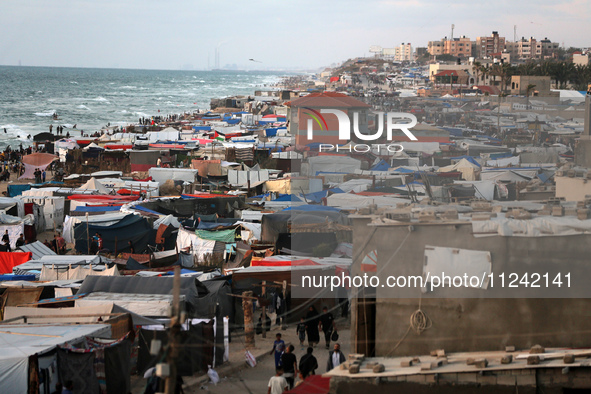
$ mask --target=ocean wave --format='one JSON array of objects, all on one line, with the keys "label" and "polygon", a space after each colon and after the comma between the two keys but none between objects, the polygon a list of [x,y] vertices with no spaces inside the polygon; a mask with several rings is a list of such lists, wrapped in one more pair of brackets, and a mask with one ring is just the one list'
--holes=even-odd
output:
[{"label": "ocean wave", "polygon": [[135,112],[133,112],[133,114],[139,117],[149,118],[152,116],[143,112],[137,111]]},{"label": "ocean wave", "polygon": [[70,81],[71,84],[78,84],[78,82],[76,81]]},{"label": "ocean wave", "polygon": [[127,85],[119,87],[122,89],[137,89],[137,86]]},{"label": "ocean wave", "polygon": [[48,112],[40,112],[34,113],[34,115],[42,117],[48,117],[53,116],[56,112],[56,110],[52,110]]},{"label": "ocean wave", "polygon": [[108,104],[108,100],[105,98],[101,96],[98,97],[94,99],[92,99],[93,101],[102,102],[107,102]]},{"label": "ocean wave", "polygon": [[90,107],[89,109],[86,105],[78,105],[77,108],[80,109],[85,109],[90,111]]}]

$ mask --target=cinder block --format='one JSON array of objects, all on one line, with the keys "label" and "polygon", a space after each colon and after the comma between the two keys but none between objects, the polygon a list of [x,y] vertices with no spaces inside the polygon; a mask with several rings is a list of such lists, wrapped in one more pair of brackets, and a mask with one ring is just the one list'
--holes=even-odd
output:
[{"label": "cinder block", "polygon": [[531,348],[529,353],[532,354],[538,354],[545,353],[545,348],[542,346],[538,344],[539,345],[535,345]]},{"label": "cinder block", "polygon": [[512,363],[513,359],[512,355],[506,355],[501,358],[501,364],[508,364]]},{"label": "cinder block", "polygon": [[426,381],[426,376],[422,374],[416,374],[414,375],[409,375],[406,380],[407,382],[416,383],[425,383]]},{"label": "cinder block", "polygon": [[373,367],[373,372],[376,373],[380,373],[385,371],[385,366],[382,364],[379,363]]},{"label": "cinder block", "polygon": [[474,365],[475,362],[477,360],[473,358],[468,358],[466,361],[466,365]]},{"label": "cinder block", "polygon": [[405,360],[401,361],[401,367],[411,367],[413,364],[413,360]]},{"label": "cinder block", "polygon": [[505,349],[506,352],[515,352],[516,348],[515,350],[515,346],[506,346]]},{"label": "cinder block", "polygon": [[476,372],[472,372],[470,373],[458,373],[458,382],[459,384],[468,383],[476,383],[477,381],[478,373]]},{"label": "cinder block", "polygon": [[572,354],[565,354],[563,358],[563,362],[566,364],[571,364],[575,362],[575,356]]},{"label": "cinder block", "polygon": [[497,377],[494,375],[478,375],[477,378],[477,382],[484,385],[496,385],[497,383]]},{"label": "cinder block", "polygon": [[436,356],[439,357],[445,357],[446,355],[445,350],[443,349],[441,349],[436,351]]},{"label": "cinder block", "polygon": [[527,360],[527,364],[530,365],[536,365],[540,364],[540,357],[538,356],[532,355],[534,356],[528,356]]},{"label": "cinder block", "polygon": [[349,373],[351,374],[355,374],[359,373],[360,368],[359,364],[354,364],[349,367]]},{"label": "cinder block", "polygon": [[485,368],[488,366],[488,362],[487,359],[477,359],[479,360],[475,360],[474,365],[477,368]]}]

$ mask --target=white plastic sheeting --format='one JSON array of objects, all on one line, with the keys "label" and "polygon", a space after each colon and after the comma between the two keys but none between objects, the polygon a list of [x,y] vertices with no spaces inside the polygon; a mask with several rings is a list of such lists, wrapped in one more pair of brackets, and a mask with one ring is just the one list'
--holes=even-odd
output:
[{"label": "white plastic sheeting", "polygon": [[467,185],[472,185],[475,189],[475,198],[482,198],[491,201],[494,199],[495,193],[496,183],[491,180],[485,180],[481,181],[454,181],[454,184]]},{"label": "white plastic sheeting", "polygon": [[518,156],[513,156],[515,157],[510,157],[502,158],[494,160],[487,160],[486,163],[487,166],[496,167],[518,166],[520,162],[520,157]]},{"label": "white plastic sheeting", "polygon": [[161,184],[162,184],[168,180],[177,180],[192,183],[195,181],[198,171],[193,169],[164,168],[153,167],[149,169],[149,176],[151,176],[153,180]]},{"label": "white plastic sheeting", "polygon": [[580,220],[575,217],[560,217],[544,216],[535,218],[528,220],[521,220],[505,218],[497,218],[490,220],[472,222],[473,234],[475,237],[496,236],[537,237],[578,235],[583,234],[591,234],[591,219],[585,220]]},{"label": "white plastic sheeting", "polygon": [[[335,156],[332,155],[328,156],[317,156],[308,158],[308,171],[304,175],[315,176],[317,172],[336,172],[353,174],[357,170],[361,169],[361,161],[347,156]],[[302,172],[306,172],[304,170],[306,166],[302,166]]]},{"label": "white plastic sheeting", "polygon": [[468,181],[472,181],[477,180],[480,172],[480,167],[472,163],[465,159],[461,159],[458,163],[448,166],[439,168],[437,172],[461,172],[464,180]]},{"label": "white plastic sheeting", "polygon": [[269,180],[269,170],[250,171],[228,170],[228,182],[233,185],[237,185],[242,186],[247,185],[250,180],[251,185],[258,182],[263,182]]},{"label": "white plastic sheeting", "polygon": [[180,228],[180,224],[178,220],[175,216],[171,215],[166,215],[168,216],[161,216],[154,222],[153,227],[154,229],[158,229],[161,224],[167,225],[165,226],[171,225],[176,228]]},{"label": "white plastic sheeting", "polygon": [[87,324],[83,325],[29,325],[13,327],[6,327],[0,334],[0,386],[3,393],[26,393],[28,389],[28,360],[31,355],[45,353],[66,342],[70,343],[88,336],[110,337],[110,324]]},{"label": "white plastic sheeting", "polygon": [[244,222],[240,221],[235,223],[238,224],[242,227],[241,234],[241,239],[245,242],[256,240],[261,240],[261,229],[262,223],[258,223]]},{"label": "white plastic sheeting", "polygon": [[180,227],[177,237],[177,247],[179,251],[185,248],[189,247],[192,254],[198,256],[199,260],[203,260],[206,254],[212,254],[215,246],[216,241],[200,239],[196,234],[186,230]]},{"label": "white plastic sheeting", "polygon": [[72,280],[85,279],[88,275],[103,276],[121,276],[116,266],[98,271],[89,266],[62,267],[60,268],[46,265],[42,267],[39,281],[60,280]]},{"label": "white plastic sheeting", "polygon": [[327,199],[327,206],[339,207],[345,209],[354,209],[366,207],[375,203],[378,207],[395,207],[399,203],[409,203],[408,199],[380,196],[370,196],[358,195],[347,193],[338,193],[330,195]]},{"label": "white plastic sheeting", "polygon": [[[466,281],[462,283],[466,287],[474,287],[483,289],[487,289],[489,281],[488,276],[492,270],[492,261],[490,251],[483,251],[453,248],[428,246],[426,244],[424,252],[423,279],[431,278],[435,277],[441,279],[445,277],[451,277],[458,276],[463,278],[465,274],[469,278],[474,276],[480,279],[475,287],[476,282]],[[452,284],[445,282],[445,287],[450,287]],[[428,285],[422,289],[426,292]],[[435,285],[434,278],[430,282]],[[440,282],[440,286],[444,284]]]},{"label": "white plastic sheeting", "polygon": [[61,228],[64,222],[64,213],[65,197],[59,197],[48,196],[38,197],[28,196],[21,199],[26,203],[34,203],[43,207],[43,213],[45,221],[45,231],[49,230],[53,230],[57,228]]}]

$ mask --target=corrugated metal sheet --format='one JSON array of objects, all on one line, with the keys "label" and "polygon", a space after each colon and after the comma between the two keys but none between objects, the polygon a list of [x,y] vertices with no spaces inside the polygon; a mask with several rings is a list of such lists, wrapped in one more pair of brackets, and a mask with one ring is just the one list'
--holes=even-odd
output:
[{"label": "corrugated metal sheet", "polygon": [[24,252],[31,252],[33,256],[32,257],[33,260],[38,260],[42,257],[46,255],[57,255],[54,251],[50,249],[41,242],[37,241],[32,243],[21,246],[18,248]]}]

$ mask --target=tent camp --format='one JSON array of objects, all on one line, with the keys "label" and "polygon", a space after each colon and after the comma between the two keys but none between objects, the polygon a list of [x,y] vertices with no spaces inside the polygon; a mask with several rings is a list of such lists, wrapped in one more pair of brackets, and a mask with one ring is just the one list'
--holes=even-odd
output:
[{"label": "tent camp", "polygon": [[25,166],[25,170],[24,174],[19,177],[19,179],[35,179],[34,173],[36,169],[44,170],[50,164],[55,160],[58,160],[58,156],[46,153],[32,153],[34,154],[27,155],[22,158],[22,162]]}]

